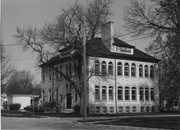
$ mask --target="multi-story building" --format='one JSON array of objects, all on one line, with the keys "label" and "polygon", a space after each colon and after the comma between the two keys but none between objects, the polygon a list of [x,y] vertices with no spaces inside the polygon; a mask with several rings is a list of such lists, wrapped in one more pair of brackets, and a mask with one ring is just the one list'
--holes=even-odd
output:
[{"label": "multi-story building", "polygon": [[[150,112],[157,111],[159,101],[159,97],[158,84],[154,77],[154,69],[159,60],[135,48],[135,46],[130,45],[114,37],[113,22],[108,23],[103,25],[101,31],[101,38],[95,38],[87,43],[87,65],[89,70],[88,73],[89,78],[88,79],[88,105],[90,113],[111,113],[134,112]],[[79,103],[79,97],[73,88],[68,81],[62,78],[62,76],[57,73],[53,73],[46,65],[41,65],[42,71],[42,94],[43,102],[52,102],[52,95],[59,104],[61,110],[67,109],[71,109],[74,105]],[[63,48],[63,50],[60,50],[60,55],[50,60],[47,64],[51,64],[59,70],[70,77],[77,78],[73,71],[73,61],[67,56]]]}]

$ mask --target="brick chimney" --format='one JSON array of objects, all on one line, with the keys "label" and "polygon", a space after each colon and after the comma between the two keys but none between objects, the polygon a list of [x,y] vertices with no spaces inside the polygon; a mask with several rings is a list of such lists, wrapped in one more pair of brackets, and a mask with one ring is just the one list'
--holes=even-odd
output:
[{"label": "brick chimney", "polygon": [[116,52],[116,47],[111,44],[114,43],[114,22],[110,21],[111,22],[106,23],[101,26],[101,34],[102,42],[110,51],[115,52]]}]

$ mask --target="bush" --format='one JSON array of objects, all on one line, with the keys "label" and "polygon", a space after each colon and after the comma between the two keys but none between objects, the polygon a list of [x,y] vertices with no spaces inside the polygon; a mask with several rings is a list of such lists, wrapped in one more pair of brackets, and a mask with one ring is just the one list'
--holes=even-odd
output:
[{"label": "bush", "polygon": [[80,112],[80,105],[78,104],[73,107],[75,113],[79,114]]},{"label": "bush", "polygon": [[10,110],[19,110],[21,106],[21,104],[17,103],[13,104],[10,104],[9,107]]},{"label": "bush", "polygon": [[[45,112],[45,110],[43,106],[40,106],[39,109],[36,105],[34,108],[34,112]],[[24,107],[24,110],[28,111],[33,112],[33,106],[29,105],[29,106]]]},{"label": "bush", "polygon": [[24,110],[28,111],[32,111],[33,109],[31,105],[24,107]]}]

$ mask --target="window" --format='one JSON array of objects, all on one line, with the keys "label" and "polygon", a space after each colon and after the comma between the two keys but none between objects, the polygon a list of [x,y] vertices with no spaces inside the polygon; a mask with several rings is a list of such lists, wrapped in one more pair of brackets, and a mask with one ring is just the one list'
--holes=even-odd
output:
[{"label": "window", "polygon": [[146,112],[149,112],[150,110],[149,106],[146,107]]},{"label": "window", "polygon": [[149,66],[145,65],[145,77],[148,77],[148,67]]},{"label": "window", "polygon": [[132,93],[132,100],[136,100],[136,87],[132,87],[132,91],[131,89]]},{"label": "window", "polygon": [[51,69],[49,69],[49,80],[51,80]]},{"label": "window", "polygon": [[123,100],[123,88],[122,87],[118,87],[118,100]]},{"label": "window", "polygon": [[125,100],[129,100],[130,95],[130,91],[129,93],[130,90],[129,87],[125,87]]},{"label": "window", "polygon": [[107,107],[105,106],[103,106],[103,113],[107,113]]},{"label": "window", "polygon": [[132,112],[136,112],[137,110],[136,106],[133,106],[132,108]]},{"label": "window", "polygon": [[43,89],[42,94],[42,99],[44,103],[45,101],[45,91]]},{"label": "window", "polygon": [[100,87],[99,86],[95,86],[95,101],[100,101]]},{"label": "window", "polygon": [[134,77],[136,76],[136,65],[133,63],[132,62],[131,69],[131,76]]},{"label": "window", "polygon": [[139,91],[140,97],[141,102],[143,99],[144,101],[143,94],[144,96],[144,91],[142,87],[141,87]]},{"label": "window", "polygon": [[58,103],[58,89],[56,89],[56,100]]},{"label": "window", "polygon": [[124,68],[124,74],[125,76],[129,76],[129,64],[127,63],[125,63]]},{"label": "window", "polygon": [[144,107],[142,105],[141,110],[141,112],[144,112]]},{"label": "window", "polygon": [[123,107],[121,106],[118,107],[118,112],[121,113],[123,112]]},{"label": "window", "polygon": [[154,88],[151,88],[151,99],[153,102],[154,98]]},{"label": "window", "polygon": [[154,78],[154,67],[152,66],[150,66],[150,78]]},{"label": "window", "polygon": [[[59,77],[58,72],[56,72],[56,79],[60,78]],[[56,70],[58,70],[58,67],[56,67]]]},{"label": "window", "polygon": [[149,98],[149,88],[145,88],[145,100],[147,100],[148,102]]},{"label": "window", "polygon": [[126,112],[130,112],[130,107],[128,106],[126,106]]},{"label": "window", "polygon": [[122,63],[120,62],[118,62],[117,69],[117,75],[122,76]]},{"label": "window", "polygon": [[102,63],[102,74],[103,76],[107,75],[106,68],[106,62],[104,60]]},{"label": "window", "polygon": [[72,74],[71,68],[72,70],[72,65],[70,63],[69,65],[69,74],[70,78]]},{"label": "window", "polygon": [[107,90],[106,86],[103,86],[102,89],[102,100],[106,101],[107,99]]},{"label": "window", "polygon": [[130,48],[126,48],[126,52],[129,53],[131,53],[131,49]]},{"label": "window", "polygon": [[113,100],[113,87],[111,85],[109,88],[109,100]]},{"label": "window", "polygon": [[156,107],[152,106],[151,111],[154,112],[155,112],[155,108]]},{"label": "window", "polygon": [[[63,66],[60,66],[60,72],[62,72],[62,70]],[[63,77],[62,73],[61,75],[61,79]]]},{"label": "window", "polygon": [[49,101],[50,103],[52,99],[51,94],[51,89],[49,89]]},{"label": "window", "polygon": [[96,60],[95,63],[95,75],[99,75],[100,73],[100,64],[98,60]]},{"label": "window", "polygon": [[113,63],[111,62],[109,62],[108,67],[108,71],[109,75],[113,75]]},{"label": "window", "polygon": [[143,77],[143,67],[140,63],[139,68],[139,77]]},{"label": "window", "polygon": [[96,113],[100,113],[100,106],[96,106]]},{"label": "window", "polygon": [[66,64],[66,76],[68,76],[68,64]]},{"label": "window", "polygon": [[110,113],[114,113],[114,107],[112,105],[110,108]]}]

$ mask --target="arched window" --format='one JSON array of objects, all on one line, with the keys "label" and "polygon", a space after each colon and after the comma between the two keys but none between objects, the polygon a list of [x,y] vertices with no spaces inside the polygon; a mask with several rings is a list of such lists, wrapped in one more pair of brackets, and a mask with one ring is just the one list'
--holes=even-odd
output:
[{"label": "arched window", "polygon": [[120,62],[118,62],[117,67],[117,75],[122,76],[122,63]]},{"label": "arched window", "polygon": [[125,100],[129,100],[130,98],[130,91],[129,87],[125,87]]},{"label": "arched window", "polygon": [[146,108],[146,112],[149,112],[150,111],[150,107],[148,105]]},{"label": "arched window", "polygon": [[136,87],[132,87],[132,91],[131,89],[132,95],[132,100],[136,100]]},{"label": "arched window", "polygon": [[103,113],[107,113],[107,107],[105,106],[103,106]]},{"label": "arched window", "polygon": [[123,100],[123,89],[120,85],[118,88],[118,100]]},{"label": "arched window", "polygon": [[131,76],[134,77],[136,76],[136,65],[133,63],[132,62],[131,69]]},{"label": "arched window", "polygon": [[144,96],[144,91],[142,87],[139,89],[140,99],[142,102],[144,99],[143,94]]},{"label": "arched window", "polygon": [[103,76],[107,75],[106,66],[106,62],[104,60],[102,63],[102,68],[101,66],[102,71],[101,71]]},{"label": "arched window", "polygon": [[100,101],[100,87],[99,86],[95,86],[95,101]]},{"label": "arched window", "polygon": [[102,100],[106,101],[107,99],[107,88],[108,87],[104,86],[102,88]]},{"label": "arched window", "polygon": [[145,107],[141,106],[141,112],[144,112],[144,108]]},{"label": "arched window", "polygon": [[149,88],[145,88],[145,100],[147,100],[148,102],[149,98]]},{"label": "arched window", "polygon": [[128,106],[126,106],[126,112],[130,112],[130,107]]},{"label": "arched window", "polygon": [[112,106],[110,106],[110,113],[114,113],[114,107]]},{"label": "arched window", "polygon": [[154,78],[154,68],[151,64],[150,69],[150,78]]},{"label": "arched window", "polygon": [[145,77],[148,77],[149,76],[148,71],[148,67],[149,66],[145,65]]},{"label": "arched window", "polygon": [[151,99],[153,102],[154,98],[154,88],[151,88]]},{"label": "arched window", "polygon": [[143,67],[140,63],[139,68],[139,77],[143,77]]},{"label": "arched window", "polygon": [[125,76],[129,76],[129,64],[127,63],[125,63],[124,68],[124,74]]},{"label": "arched window", "polygon": [[99,75],[100,73],[100,63],[97,59],[95,62],[95,75]]},{"label": "arched window", "polygon": [[136,106],[133,106],[132,108],[132,112],[136,112],[137,110]]},{"label": "arched window", "polygon": [[111,100],[112,102],[113,98],[113,87],[111,85],[109,88],[109,100]]},{"label": "arched window", "polygon": [[109,75],[113,75],[113,63],[111,62],[109,62],[108,67],[108,71]]},{"label": "arched window", "polygon": [[120,106],[118,108],[119,113],[122,113],[123,112],[123,108],[124,107]]}]

